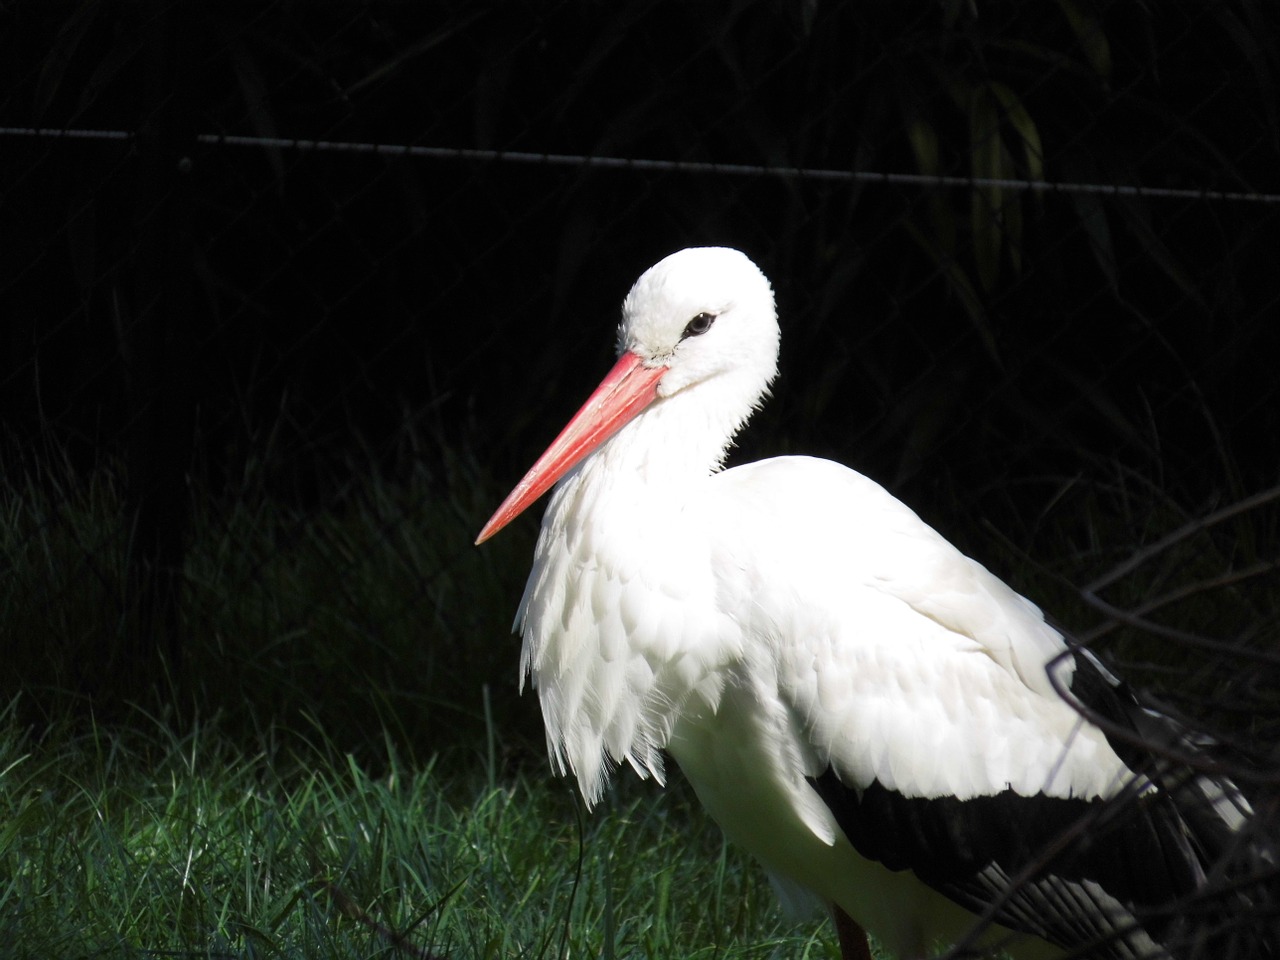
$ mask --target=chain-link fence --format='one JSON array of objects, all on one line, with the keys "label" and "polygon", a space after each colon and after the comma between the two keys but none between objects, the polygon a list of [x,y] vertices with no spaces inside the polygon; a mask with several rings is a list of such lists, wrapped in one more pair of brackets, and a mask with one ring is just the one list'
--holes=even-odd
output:
[{"label": "chain-link fence", "polygon": [[[324,637],[357,634],[388,655],[385,684],[403,691],[406,649],[435,649],[424,676],[459,670],[461,637],[496,648],[513,599],[504,573],[493,603],[464,602],[467,578],[496,576],[469,548],[468,527],[536,454],[607,366],[617,305],[633,277],[682,245],[727,244],[745,249],[775,282],[783,324],[783,375],[737,456],[804,451],[843,460],[881,481],[1093,642],[1107,642],[1186,711],[1209,716],[1254,762],[1273,765],[1276,724],[1280,306],[1280,25],[1266,3],[843,4],[573,4],[235,3],[123,2],[0,4],[0,324],[4,345],[0,403],[11,497],[29,504],[10,519],[5,647],[44,680],[84,684],[94,696],[112,664],[220,655],[239,643],[279,649],[304,637],[312,670],[324,674]],[[326,614],[278,599],[289,577],[338,602]],[[77,670],[42,675],[51,636],[76,651]],[[311,537],[322,559],[299,566],[279,562]],[[236,620],[219,608],[261,591],[263,605]],[[234,561],[198,543],[213,525]],[[401,599],[378,598],[385,582],[404,583]],[[362,509],[373,519],[363,534],[348,525]],[[512,670],[510,649],[497,649],[495,669]],[[254,514],[262,502],[291,520]]]}]

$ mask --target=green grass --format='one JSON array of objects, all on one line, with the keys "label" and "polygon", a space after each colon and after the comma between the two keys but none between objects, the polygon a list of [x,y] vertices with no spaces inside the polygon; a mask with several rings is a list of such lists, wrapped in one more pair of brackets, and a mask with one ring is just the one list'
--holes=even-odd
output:
[{"label": "green grass", "polygon": [[214,724],[180,736],[141,716],[126,733],[20,730],[10,709],[0,727],[0,939],[15,955],[33,957],[446,957],[451,959],[523,957],[834,957],[826,928],[782,921],[762,874],[723,841],[680,788],[669,793],[626,782],[603,809],[584,817],[565,782],[534,774],[507,776],[478,764],[470,773],[445,773],[434,764],[409,765],[392,756],[377,776],[318,736],[279,735],[250,752]]}]

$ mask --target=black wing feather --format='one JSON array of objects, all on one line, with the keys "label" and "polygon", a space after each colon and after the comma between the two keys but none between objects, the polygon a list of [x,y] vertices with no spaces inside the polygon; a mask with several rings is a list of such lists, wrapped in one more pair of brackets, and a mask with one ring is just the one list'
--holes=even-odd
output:
[{"label": "black wing feather", "polygon": [[[1203,905],[1207,877],[1238,843],[1238,825],[1224,808],[1248,810],[1231,781],[1181,769],[1145,746],[1178,741],[1184,750],[1195,746],[1174,723],[1144,707],[1092,656],[1078,652],[1069,693],[1124,735],[1108,736],[1120,756],[1140,778],[1111,800],[1020,796],[1013,791],[961,800],[954,797],[907,797],[876,782],[861,790],[844,783],[831,767],[810,781],[860,855],[896,870],[910,869],[925,883],[966,908],[1003,925],[1097,957],[1268,957],[1275,948],[1266,923],[1230,924],[1231,911],[1275,909],[1279,896],[1236,891],[1213,909],[1187,910],[1189,904]],[[1274,854],[1262,847],[1247,855],[1255,875],[1259,862]]]}]

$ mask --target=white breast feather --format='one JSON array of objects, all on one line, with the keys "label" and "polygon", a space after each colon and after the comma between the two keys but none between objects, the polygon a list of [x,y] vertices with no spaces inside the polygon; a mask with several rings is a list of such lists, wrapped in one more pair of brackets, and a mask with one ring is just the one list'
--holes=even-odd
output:
[{"label": "white breast feather", "polygon": [[[613,764],[627,762],[642,776],[664,781],[663,752],[679,714],[694,696],[705,710],[716,708],[729,655],[723,651],[737,636],[731,619],[720,614],[712,601],[714,586],[705,540],[700,552],[693,537],[685,547],[673,542],[671,529],[624,510],[600,511],[613,519],[609,527],[575,521],[588,512],[584,499],[595,495],[589,471],[611,469],[607,457],[598,457],[582,465],[587,474],[571,473],[555,492],[547,512],[516,623],[523,636],[522,678],[527,675],[539,694],[550,755],[558,773],[573,772],[589,806],[598,800]],[[612,496],[625,499],[626,483],[613,483],[606,486]]]}]

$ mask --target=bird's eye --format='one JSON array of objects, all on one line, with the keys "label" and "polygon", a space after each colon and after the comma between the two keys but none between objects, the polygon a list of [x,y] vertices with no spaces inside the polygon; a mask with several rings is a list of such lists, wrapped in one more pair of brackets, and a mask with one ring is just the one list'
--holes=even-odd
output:
[{"label": "bird's eye", "polygon": [[681,340],[706,333],[711,328],[712,324],[716,318],[714,314],[706,312],[701,312],[688,322],[681,337]]}]

